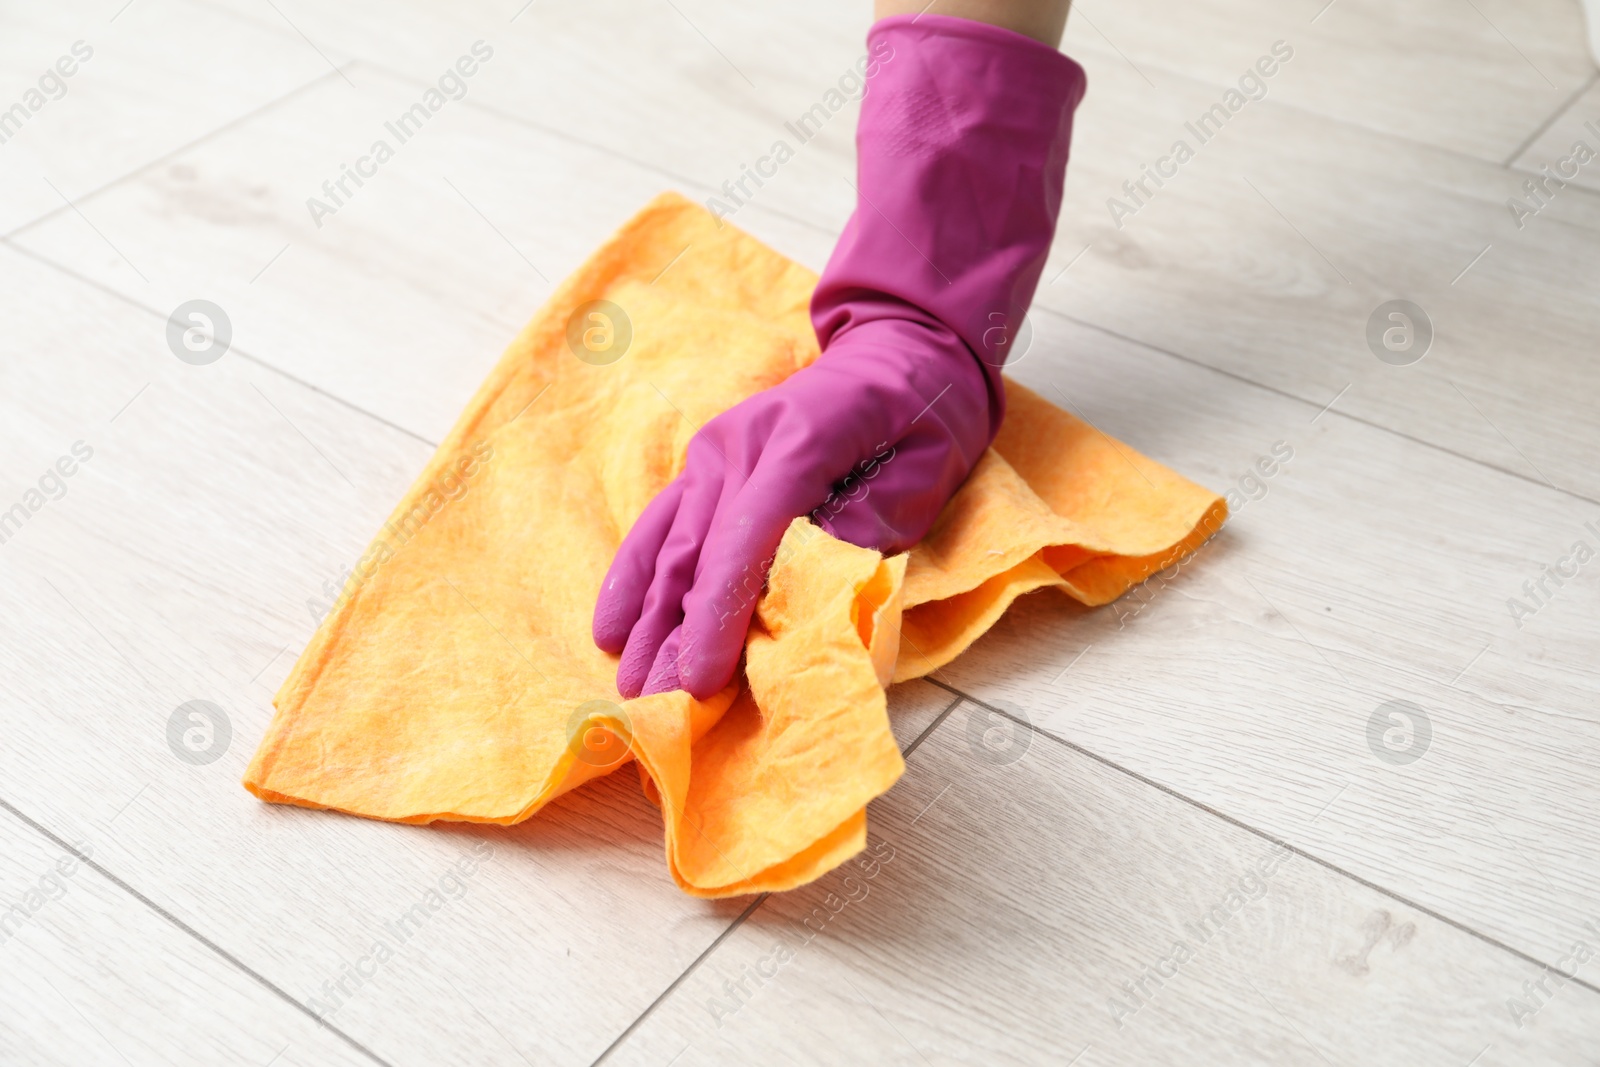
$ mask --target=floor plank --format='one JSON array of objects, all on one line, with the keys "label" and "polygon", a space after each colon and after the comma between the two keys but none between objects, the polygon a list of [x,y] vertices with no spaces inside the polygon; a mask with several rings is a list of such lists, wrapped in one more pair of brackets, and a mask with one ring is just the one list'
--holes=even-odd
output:
[{"label": "floor plank", "polygon": [[[189,144],[320,78],[336,76],[329,63],[309,48],[207,7],[176,0],[141,0],[136,4],[72,3],[4,4],[5,33],[0,36],[0,68],[8,72],[2,110],[21,102],[24,116],[0,127],[6,137],[0,157],[0,235],[10,233],[44,216],[73,212],[63,198],[76,203],[100,188]],[[114,227],[104,223],[109,240],[119,239]]]},{"label": "floor plank", "polygon": [[[1229,825],[1039,733],[1020,732],[970,703],[957,709],[912,756],[908,785],[875,803],[870,860],[795,893],[769,898],[609,1057],[606,1064],[1066,1064],[1353,1064],[1587,1064],[1600,1023],[1600,992],[1568,984],[1529,1016],[1513,1017],[1507,1005],[1539,969],[1261,838]],[[1333,819],[1344,800],[1329,792],[1322,818]],[[1591,947],[1600,938],[1575,931]]]},{"label": "floor plank", "polygon": [[[1554,117],[1550,123],[1515,161],[1519,185],[1506,198],[1520,203],[1518,210],[1507,207],[1507,215],[1522,228],[1537,225],[1536,221],[1562,217],[1563,190],[1567,185],[1600,192],[1600,165],[1592,158],[1584,162],[1585,153],[1574,151],[1577,142],[1582,142],[1591,154],[1600,151],[1600,82],[1598,78],[1570,106]],[[1530,190],[1521,183],[1535,177],[1546,178]],[[1555,180],[1548,180],[1544,167],[1548,167]]]},{"label": "floor plank", "polygon": [[72,844],[75,853],[44,836],[10,811],[0,811],[0,989],[8,1006],[0,1019],[0,1060],[13,1064],[68,1065],[110,1063],[211,1066],[220,1063],[295,1065],[370,1065],[374,1060],[133,898],[87,863],[101,860],[122,830],[121,812],[107,806]]},{"label": "floor plank", "polygon": [[1169,71],[1225,88],[1236,83],[1276,39],[1286,41],[1298,54],[1268,91],[1274,101],[1332,120],[1495,163],[1507,161],[1536,126],[1593,76],[1594,64],[1587,51],[1579,5],[1556,0],[1531,2],[1424,0],[1398,8],[1368,0],[1309,0],[1288,4],[1259,0],[1207,0],[1175,10],[1155,3],[1073,5],[1076,38],[1085,44],[1113,44],[1164,93],[1173,87],[1162,74]]},{"label": "floor plank", "polygon": [[[1540,224],[1517,231],[1504,204],[1524,176],[1278,107],[1270,98],[1243,111],[1206,144],[1140,101],[1138,77],[1107,65],[1099,110],[1085,108],[1077,134],[1063,232],[1036,303],[1323,406],[1338,397],[1338,410],[1591,499],[1600,499],[1600,477],[1584,458],[1597,444],[1596,422],[1586,414],[1600,398],[1600,375],[1587,352],[1600,298],[1590,280],[1600,271],[1600,197],[1573,188]],[[1398,366],[1379,358],[1368,339],[1369,322],[1390,325],[1380,308],[1399,297],[1420,305],[1432,326],[1431,350],[1415,335],[1412,350],[1390,358],[1419,360]],[[1109,198],[1135,208],[1123,185],[1170,148],[1175,137],[1199,146],[1196,156],[1135,209],[1113,221]],[[1200,114],[1212,91],[1195,83],[1188,114]]]},{"label": "floor plank", "polygon": [[[1078,410],[1108,433],[1234,498],[1235,513],[1221,535],[1188,563],[1153,579],[1112,606],[1089,612],[1053,593],[1029,596],[939,678],[984,700],[1013,702],[1040,726],[1543,959],[1554,959],[1600,894],[1592,768],[1600,758],[1600,723],[1592,713],[1600,683],[1590,655],[1600,617],[1600,586],[1582,569],[1531,616],[1513,618],[1506,602],[1580,539],[1600,547],[1595,507],[1341,415],[1292,400],[1043,314],[1017,377]],[[1407,766],[1382,761],[1369,738],[1369,719],[1391,700],[1413,701],[1431,720],[1431,740]],[[1306,819],[1341,787],[1345,796],[1314,828]]]}]

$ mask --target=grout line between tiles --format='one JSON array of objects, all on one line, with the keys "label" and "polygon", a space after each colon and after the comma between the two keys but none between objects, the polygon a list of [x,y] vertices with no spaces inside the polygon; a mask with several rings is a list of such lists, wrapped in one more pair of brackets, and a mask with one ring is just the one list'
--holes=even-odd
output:
[{"label": "grout line between tiles", "polygon": [[381,1067],[393,1067],[390,1063],[340,1028],[328,1022],[285,990],[155,901],[6,800],[0,797],[0,806],[14,817],[142,904],[148,909],[228,963],[321,1027],[332,1033],[350,1047]]},{"label": "grout line between tiles", "polygon": [[[1346,869],[1324,858],[1110,759],[1083,746],[1019,718],[1014,714],[970,695],[948,684],[928,677],[930,683],[1012,721],[1110,769],[1309,861],[1335,874],[1345,878],[1543,970],[1553,969],[1553,965],[1450,916]],[[1570,975],[1567,980],[1595,994],[1600,994],[1600,987],[1585,979]]]}]

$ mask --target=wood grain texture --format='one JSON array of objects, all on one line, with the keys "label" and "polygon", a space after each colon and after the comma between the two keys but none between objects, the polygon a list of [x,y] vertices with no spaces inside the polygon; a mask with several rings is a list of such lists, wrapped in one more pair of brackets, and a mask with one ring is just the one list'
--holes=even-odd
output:
[{"label": "wood grain texture", "polygon": [[[1600,548],[1593,506],[1345,417],[1295,401],[1042,314],[1033,347],[1014,373],[1025,383],[1074,404],[1100,428],[1232,498],[1236,511],[1225,530],[1189,562],[1153,579],[1111,607],[1089,612],[1053,597],[1029,596],[938,678],[983,699],[1012,701],[1040,726],[1540,957],[1552,960],[1600,896],[1592,771],[1600,753],[1592,649],[1600,616],[1600,586],[1582,569],[1531,617],[1513,619],[1506,602],[1579,540]],[[1368,720],[1391,699],[1415,702],[1432,719],[1431,745],[1409,766],[1382,763],[1369,745]],[[1312,827],[1304,820],[1341,786],[1346,790],[1337,808]],[[1281,465],[1271,458],[1280,441],[1294,456]]]},{"label": "wood grain texture", "polygon": [[1533,129],[1593,75],[1578,5],[1557,0],[1513,4],[1499,0],[1476,0],[1471,4],[1431,0],[1396,7],[1366,0],[1314,0],[1284,4],[1261,0],[1204,0],[1178,9],[1154,3],[1076,5],[1066,50],[1074,45],[1115,47],[1163,93],[1173,88],[1165,71],[1225,88],[1236,83],[1276,39],[1291,43],[1298,55],[1270,90],[1272,98],[1299,111],[1495,163],[1504,163]]},{"label": "wood grain texture", "polygon": [[[551,292],[603,239],[664,187],[661,175],[477,110],[451,104],[402,145],[386,126],[419,98],[415,84],[361,67],[358,93],[339,82],[320,83],[249,122],[94,199],[94,216],[117,230],[121,256],[76,217],[49,221],[15,240],[165,316],[184,300],[202,296],[221,305],[231,318],[236,348],[432,441],[441,438],[510,340]],[[336,209],[314,221],[305,203],[313,197],[332,203],[321,187],[364,154],[377,138],[396,146],[396,154]],[[808,250],[819,268],[831,242],[826,236],[768,214],[765,237]],[[497,59],[486,63],[475,78],[493,78]]]},{"label": "wood grain texture", "polygon": [[[1145,103],[1135,73],[1106,64],[1097,109],[1085,105],[1076,134],[1062,234],[1035,303],[1323,406],[1339,395],[1338,410],[1593,500],[1600,499],[1600,479],[1589,461],[1600,378],[1587,352],[1600,301],[1591,280],[1600,269],[1600,196],[1572,186],[1538,222],[1519,231],[1504,204],[1526,175],[1278,107],[1272,97],[1248,105],[1204,145],[1185,126],[1217,101],[1214,89],[1193,84],[1177,117]],[[1432,348],[1411,366],[1392,366],[1377,357],[1366,339],[1369,321],[1383,304],[1399,297],[1420,304],[1433,326]],[[1130,196],[1123,186],[1171,151],[1179,138],[1197,150],[1164,185]],[[1113,196],[1135,213],[1112,219]],[[1289,79],[1298,57],[1276,75]]]},{"label": "wood grain texture", "polygon": [[[1584,154],[1574,150],[1579,141],[1594,153],[1600,151],[1600,81],[1598,77],[1589,87],[1551,121],[1515,160],[1513,166],[1519,171],[1517,187],[1506,198],[1519,202],[1520,211],[1507,207],[1508,215],[1528,227],[1566,215],[1564,189],[1570,186],[1600,193],[1600,163],[1593,159],[1584,162]],[[1532,190],[1524,188],[1521,183],[1531,179],[1538,181]]]},{"label": "wood grain texture", "polygon": [[[776,206],[837,232],[853,207],[853,140],[856,103],[848,103],[805,143],[784,127],[817,102],[864,53],[870,6],[842,0],[819,4],[788,2],[756,8],[694,0],[661,5],[610,1],[589,5],[515,4],[509,17],[502,3],[482,2],[412,8],[407,22],[396,22],[381,3],[362,2],[303,10],[306,31],[356,55],[374,67],[426,84],[463,46],[480,37],[497,49],[496,68],[467,98],[475,105],[567,139],[652,168],[670,182],[696,187],[698,199],[720,188],[782,137],[796,149],[796,156],[754,198],[755,205]],[[217,0],[217,7],[274,31],[257,6],[238,0]]]},{"label": "wood grain texture", "polygon": [[[719,944],[747,904],[687,902],[665,881],[656,813],[617,775],[511,832],[403,828],[257,804],[236,783],[327,584],[339,580],[513,333],[558,280],[650,195],[671,186],[704,201],[772,144],[860,55],[866,5],[380,5],[142,0],[126,10],[8,9],[0,59],[21,77],[93,28],[96,58],[0,152],[1,246],[0,513],[81,439],[95,455],[0,548],[0,796],[66,839],[117,821],[97,859],[120,880],[394,1063],[591,1063],[642,1017],[606,1062],[1072,1062],[1234,1062],[1583,1063],[1600,1038],[1595,992],[1571,983],[1518,1027],[1510,1005],[1600,919],[1595,643],[1600,597],[1588,564],[1516,624],[1506,604],[1583,538],[1600,550],[1593,346],[1600,204],[1589,168],[1520,230],[1505,201],[1600,114],[1571,5],[1556,1],[1282,6],[1215,0],[1179,9],[1077,7],[1066,48],[1089,69],[1061,229],[1016,378],[1197,481],[1244,494],[1227,531],[1175,574],[1098,613],[1034,595],[939,678],[1096,754],[1093,758],[1036,732],[1018,762],[992,764],[967,739],[975,708],[956,709],[913,753],[907,778],[871,814],[895,860],[763,905]],[[1,948],[28,1019],[0,1013],[0,1056],[48,1062],[268,1062],[338,1062],[351,1050],[113,883],[79,876],[38,926]],[[820,268],[852,205],[851,103],[732,219],[788,255]],[[1249,826],[1305,850],[1119,1028],[1108,1004],[1269,850]],[[1120,228],[1106,206],[1280,36],[1297,55]],[[496,50],[454,99],[317,226],[306,205],[480,38]],[[219,302],[233,319],[234,349],[221,363],[187,367],[167,351],[165,316],[196,296]],[[1366,347],[1367,316],[1394,296],[1422,303],[1438,334],[1421,363],[1389,367]],[[165,733],[174,708],[197,697],[223,707],[234,737],[213,764],[180,762]],[[1415,763],[1382,762],[1368,720],[1394,698],[1423,707],[1433,736]],[[869,885],[734,1015],[729,987],[861,884]],[[895,732],[909,745],[951,705],[951,693],[922,682],[890,693]],[[0,811],[6,871],[20,893],[54,855]],[[391,931],[432,889],[443,903],[404,943]],[[50,175],[83,213],[64,207],[33,172]],[[1294,458],[1252,475],[1280,441]]]},{"label": "wood grain texture", "polygon": [[[68,850],[52,842],[8,811],[0,811],[0,990],[6,1008],[0,1014],[0,1059],[9,1064],[48,1065],[120,1064],[208,1066],[225,1063],[351,1066],[372,1061],[249,976],[136,900]],[[94,860],[111,850],[126,815],[109,806],[71,844]]]},{"label": "wood grain texture", "polygon": [[[905,786],[874,804],[873,862],[835,873],[812,887],[765,901],[605,1062],[618,1065],[776,1064],[1274,1064],[1377,1063],[1436,1064],[1587,1064],[1600,1026],[1600,994],[1569,985],[1519,1028],[1506,1005],[1540,970],[1074,751],[969,704],[959,707],[912,756]],[[1327,812],[1300,814],[1306,824],[1334,818],[1345,799],[1329,792]]]},{"label": "wood grain texture", "polygon": [[[716,184],[750,160],[732,151],[765,120],[780,137],[782,122],[805,110],[861,51],[869,9],[848,0],[768,5],[759,11],[695,0],[669,6],[605,3],[580,7],[530,5],[509,22],[498,4],[475,3],[416,12],[427,33],[385,17],[382,5],[371,1],[295,12],[310,34],[369,61],[425,76],[441,41],[482,33],[516,44],[530,60],[514,76],[519,91],[498,96],[495,105],[579,137],[594,137],[653,161],[673,160],[681,174]],[[1227,89],[1278,39],[1302,50],[1298,76],[1276,83],[1271,93],[1299,111],[1497,163],[1507,161],[1526,136],[1593,75],[1577,6],[1558,0],[1516,5],[1490,0],[1471,6],[1438,0],[1409,4],[1402,12],[1364,0],[1314,0],[1288,5],[1255,0],[1208,0],[1177,9],[1145,3],[1077,7],[1068,22],[1065,52],[1107,54],[1139,78],[1154,101],[1168,93],[1172,76]],[[825,152],[848,169],[850,124],[824,131]],[[239,0],[219,0],[220,7],[271,28],[258,7]],[[849,197],[825,200],[848,213]],[[759,151],[769,142],[757,139],[743,148]],[[714,114],[716,122],[684,121]]]},{"label": "wood grain texture", "polygon": [[[301,43],[253,27],[216,10],[180,0],[142,1],[136,5],[74,3],[4,4],[0,66],[7,74],[0,111],[23,105],[0,130],[6,138],[0,148],[0,235],[8,234],[44,216],[73,212],[62,197],[76,201],[324,76],[338,78],[329,63]],[[118,240],[114,228],[106,229],[108,239]]]}]

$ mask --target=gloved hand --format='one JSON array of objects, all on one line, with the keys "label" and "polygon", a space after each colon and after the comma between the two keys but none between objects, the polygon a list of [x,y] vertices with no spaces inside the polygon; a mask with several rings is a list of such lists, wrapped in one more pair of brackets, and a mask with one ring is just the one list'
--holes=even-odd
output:
[{"label": "gloved hand", "polygon": [[750,618],[782,536],[793,518],[808,514],[832,535],[892,554],[918,542],[993,439],[1005,409],[1000,371],[1044,267],[1060,203],[1073,111],[1085,88],[1082,68],[1053,49],[1009,30],[966,20],[927,14],[881,19],[868,34],[878,72],[869,74],[857,132],[859,202],[818,284],[811,313],[823,353],[812,365],[715,417],[691,440],[684,471],[646,508],[626,537],[601,587],[592,630],[598,647],[622,654],[616,684],[625,697],[680,688],[704,700],[727,685],[737,668]]}]

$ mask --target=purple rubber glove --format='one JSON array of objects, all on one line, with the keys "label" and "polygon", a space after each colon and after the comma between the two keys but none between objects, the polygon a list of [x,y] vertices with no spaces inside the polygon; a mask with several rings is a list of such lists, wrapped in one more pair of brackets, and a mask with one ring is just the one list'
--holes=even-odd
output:
[{"label": "purple rubber glove", "polygon": [[993,439],[1005,410],[1000,372],[1046,261],[1062,194],[1072,115],[1086,84],[1081,67],[1053,49],[1002,27],[927,14],[883,19],[869,31],[869,49],[880,65],[868,80],[857,132],[859,203],[819,281],[811,316],[823,351],[813,364],[712,419],[690,442],[685,470],[651,502],[627,535],[602,585],[593,620],[593,638],[604,651],[621,652],[617,688],[626,697],[681,688],[704,700],[728,685],[737,669],[752,612],[783,534],[794,517],[808,514],[835,537],[892,555],[919,541]]}]

